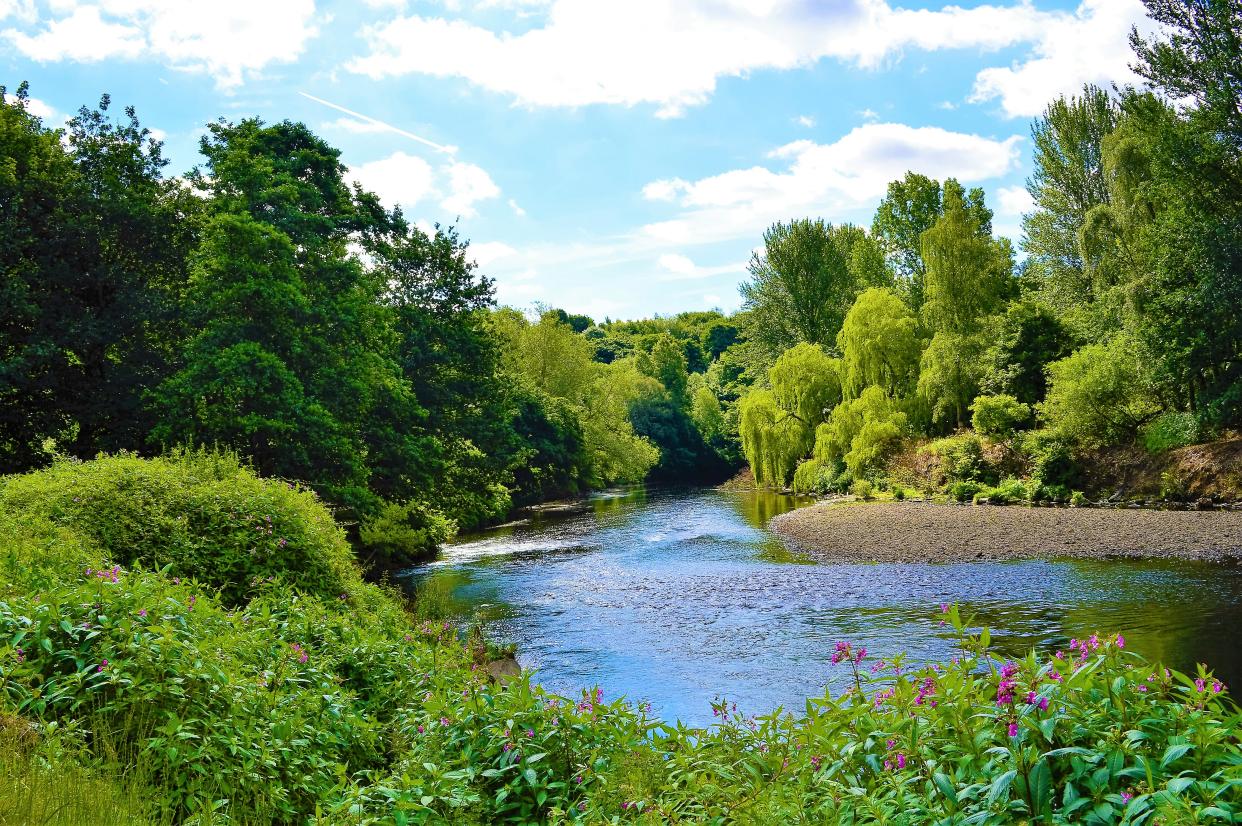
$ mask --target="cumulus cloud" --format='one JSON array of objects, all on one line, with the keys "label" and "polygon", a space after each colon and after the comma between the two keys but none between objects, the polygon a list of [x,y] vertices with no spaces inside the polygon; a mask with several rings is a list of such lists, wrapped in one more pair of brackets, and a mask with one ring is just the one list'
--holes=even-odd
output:
[{"label": "cumulus cloud", "polygon": [[685,255],[678,253],[666,253],[658,257],[657,262],[658,268],[663,271],[665,280],[683,280],[708,278],[725,274],[740,273],[745,270],[745,263],[738,263],[715,266],[701,266]]},{"label": "cumulus cloud", "polygon": [[999,213],[1006,216],[1019,217],[1031,211],[1034,207],[1034,201],[1027,189],[1023,186],[1001,187],[997,193]]},{"label": "cumulus cloud", "polygon": [[1005,114],[1011,117],[1028,117],[1040,114],[1049,101],[1059,95],[1078,92],[1086,82],[1107,88],[1111,82],[1128,83],[1138,82],[1138,78],[1128,67],[1133,56],[1128,41],[1128,35],[1133,25],[1146,33],[1152,31],[1155,24],[1146,17],[1142,0],[1083,0],[1075,14],[1050,18],[1047,28],[1036,44],[1031,56],[1008,67],[987,68],[978,73],[970,100],[977,103],[998,99]]},{"label": "cumulus cloud", "polygon": [[1016,168],[1022,136],[995,139],[931,127],[912,127],[894,122],[861,125],[831,144],[820,144],[803,139],[772,150],[768,158],[785,164],[783,170],[761,165],[725,172],[690,182],[678,179],[651,182],[642,190],[649,199],[673,202],[683,208],[680,216],[644,226],[643,234],[670,243],[701,243],[757,234],[771,222],[805,214],[837,215],[866,206],[882,197],[888,183],[910,170],[936,178],[955,177],[967,184],[1001,177]]},{"label": "cumulus cloud", "polygon": [[[1037,55],[1078,58],[1058,72],[1068,77],[1095,70],[1118,57],[1111,51],[1089,57],[1076,56],[1053,41],[1068,36],[1076,43],[1090,42],[1110,22],[1127,30],[1140,0],[1085,0],[1077,12],[1039,10],[1028,0],[965,8],[950,4],[938,9],[905,9],[892,6],[888,0],[840,0],[831,4],[809,0],[770,0],[761,4],[739,0],[633,0],[627,3],[601,3],[596,0],[556,0],[549,5],[541,24],[516,34],[487,28],[460,17],[405,15],[365,29],[369,52],[347,64],[351,70],[376,79],[413,73],[461,78],[527,106],[578,106],[590,104],[655,104],[657,117],[673,117],[710,98],[719,79],[766,69],[794,69],[830,57],[864,68],[876,68],[907,50],[975,49],[992,50],[1030,43]],[[1002,87],[1002,77],[981,77],[977,93],[985,96]],[[1124,71],[1124,58],[1113,69]]]},{"label": "cumulus cloud", "polygon": [[436,199],[446,221],[459,217],[471,218],[478,214],[477,203],[499,197],[501,191],[486,171],[477,165],[456,161],[435,167],[422,158],[397,151],[384,158],[351,167],[351,178],[365,189],[375,193],[388,205],[401,207],[407,212],[422,204]]},{"label": "cumulus cloud", "polygon": [[469,255],[480,268],[485,268],[495,261],[514,255],[517,251],[513,246],[503,242],[483,242],[469,245]]},{"label": "cumulus cloud", "polygon": [[70,61],[88,63],[109,59],[136,59],[150,57],[176,69],[208,73],[222,89],[239,86],[245,77],[274,63],[296,60],[316,33],[314,0],[216,0],[208,5],[192,0],[101,0],[89,4],[67,0],[51,5],[51,15],[32,31],[9,28],[2,34],[23,56],[41,62]]},{"label": "cumulus cloud", "polygon": [[817,122],[813,116],[802,115],[795,118],[794,120],[797,124],[807,128],[813,128]]}]

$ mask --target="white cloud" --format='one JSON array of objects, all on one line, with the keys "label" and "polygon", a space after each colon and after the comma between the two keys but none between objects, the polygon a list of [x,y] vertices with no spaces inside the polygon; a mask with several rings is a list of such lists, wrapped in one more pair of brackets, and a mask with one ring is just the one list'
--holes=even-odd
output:
[{"label": "white cloud", "polygon": [[[471,218],[479,214],[475,204],[500,196],[501,191],[486,171],[477,165],[456,161],[435,167],[422,158],[398,150],[387,157],[350,167],[351,178],[364,188],[376,194],[389,206],[399,206],[408,213],[414,206],[437,199],[442,213],[439,220],[451,222],[458,217]],[[482,245],[495,251],[498,247]]]},{"label": "white cloud", "polygon": [[[541,24],[517,34],[492,30],[460,18],[408,15],[364,30],[370,52],[348,63],[351,70],[375,78],[414,73],[443,77],[459,77],[528,106],[576,106],[599,103],[627,105],[654,103],[659,117],[674,116],[706,100],[714,93],[718,79],[765,69],[794,69],[831,57],[865,68],[877,68],[906,49],[938,50],[954,48],[997,49],[1023,44],[1045,44],[1049,28],[1060,23],[1075,24],[1080,18],[1064,11],[1040,11],[1028,0],[964,8],[949,4],[938,10],[894,8],[887,0],[841,0],[817,3],[806,0],[769,0],[760,4],[743,0],[633,0],[627,3],[602,3],[597,0],[554,0]],[[1130,4],[1136,0],[1084,0],[1088,4],[1111,2]]]},{"label": "white cloud", "polygon": [[447,169],[448,185],[448,194],[441,202],[441,206],[450,212],[463,217],[472,217],[477,215],[476,202],[498,197],[501,191],[485,170],[476,165],[463,162],[454,162]]},{"label": "white cloud", "polygon": [[40,62],[72,61],[89,63],[107,59],[136,59],[149,56],[177,69],[208,73],[224,90],[240,85],[245,77],[273,63],[286,62],[299,58],[307,42],[318,33],[314,21],[314,0],[216,0],[208,5],[194,0],[101,0],[87,4],[66,3],[53,5],[52,11],[59,14],[33,33],[8,28],[3,34],[24,56]]},{"label": "white cloud", "polygon": [[12,16],[27,22],[33,22],[37,17],[37,12],[33,0],[0,0],[0,21]]},{"label": "white cloud", "polygon": [[392,131],[386,124],[360,120],[349,117],[343,117],[332,121],[323,123],[322,128],[326,130],[344,131],[356,134],[365,134],[384,133]]},{"label": "white cloud", "polygon": [[527,213],[513,198],[509,198],[507,203],[516,217],[525,217]]},{"label": "white cloud", "polygon": [[966,183],[995,179],[1012,171],[1018,163],[1018,146],[1024,138],[1017,135],[1001,140],[929,127],[916,128],[894,123],[860,125],[831,145],[805,140],[793,142],[769,153],[769,158],[786,162],[786,168],[777,172],[763,165],[729,171],[691,182],[680,180],[654,182],[643,189],[645,194],[675,201],[684,209],[680,216],[643,227],[644,234],[670,244],[701,243],[757,234],[773,221],[804,215],[836,216],[873,203],[883,195],[889,182],[912,170],[939,179],[952,176]]},{"label": "white cloud", "polygon": [[869,108],[867,108],[858,112],[859,117],[866,121],[878,121],[879,115],[876,111]]},{"label": "white cloud", "polygon": [[1027,117],[1037,115],[1058,95],[1078,92],[1086,82],[1107,88],[1111,82],[1130,83],[1139,80],[1127,66],[1133,56],[1127,39],[1131,27],[1137,25],[1142,31],[1150,32],[1154,25],[1146,16],[1142,0],[1083,0],[1076,13],[1051,19],[1035,47],[1033,55],[1008,67],[987,68],[978,73],[970,99],[976,103],[999,99],[1003,111],[1010,117]]},{"label": "white cloud", "polygon": [[1002,187],[997,192],[999,212],[1003,215],[1018,217],[1030,212],[1034,207],[1034,200],[1026,188],[1022,186]]},{"label": "white cloud", "polygon": [[27,112],[46,121],[50,121],[57,120],[57,113],[55,109],[45,102],[37,98],[29,97],[26,102],[25,108]]},{"label": "white cloud", "polygon": [[496,260],[512,256],[517,252],[515,248],[503,242],[486,242],[469,245],[469,252],[472,258],[479,267],[485,268]]},{"label": "white cloud", "polygon": [[351,175],[363,188],[375,193],[388,204],[401,207],[406,210],[435,193],[434,172],[430,164],[421,158],[398,151],[386,158],[362,164],[351,168]]},{"label": "white cloud", "polygon": [[794,122],[806,128],[813,128],[817,122],[814,117],[805,115],[802,115],[795,118]]},{"label": "white cloud", "polygon": [[951,111],[956,110],[958,107],[956,103],[946,100],[941,102],[937,107],[944,110]]},{"label": "white cloud", "polygon": [[702,279],[725,274],[739,274],[745,271],[745,263],[728,264],[719,266],[704,267],[697,264],[687,256],[679,253],[667,253],[659,256],[657,260],[657,266],[667,274],[663,277],[668,280]]}]

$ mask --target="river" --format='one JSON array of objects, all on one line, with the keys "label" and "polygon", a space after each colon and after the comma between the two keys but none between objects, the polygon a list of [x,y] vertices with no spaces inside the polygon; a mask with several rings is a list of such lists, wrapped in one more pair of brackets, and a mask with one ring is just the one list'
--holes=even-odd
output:
[{"label": "river", "polygon": [[956,601],[991,628],[996,649],[1017,656],[1034,647],[1051,650],[1092,632],[1124,632],[1129,648],[1186,671],[1202,660],[1242,692],[1242,567],[1162,561],[1020,561],[947,564],[807,564],[765,529],[769,518],[807,502],[768,492],[736,493],[704,489],[637,489],[600,493],[570,513],[540,515],[527,522],[465,537],[445,548],[437,561],[407,573],[407,585],[445,603],[453,615],[484,621],[490,638],[516,644],[519,662],[550,690],[568,694],[598,684],[607,696],[649,701],[662,718],[700,725],[712,721],[711,700],[726,697],[748,713],[768,712],[779,706],[800,714],[806,696],[845,688],[844,676],[829,661],[835,641],[850,640],[880,658],[904,652],[915,661],[951,658],[953,643],[936,616],[939,603]]}]

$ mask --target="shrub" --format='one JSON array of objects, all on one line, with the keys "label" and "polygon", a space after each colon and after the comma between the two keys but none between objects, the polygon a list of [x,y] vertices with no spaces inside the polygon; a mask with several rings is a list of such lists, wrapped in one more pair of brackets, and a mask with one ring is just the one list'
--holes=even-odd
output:
[{"label": "shrub", "polygon": [[893,490],[894,499],[898,501],[902,501],[906,498],[906,494],[904,488],[897,486]]},{"label": "shrub", "polygon": [[1171,411],[1162,414],[1144,427],[1141,434],[1144,446],[1149,453],[1156,454],[1197,443],[1200,439],[1199,421],[1195,414]]},{"label": "shrub", "polygon": [[440,545],[456,534],[456,525],[437,510],[425,507],[417,503],[389,503],[385,502],[375,517],[363,523],[359,530],[359,545],[364,554],[372,554],[389,563],[408,564],[434,557]]},{"label": "shrub", "polygon": [[868,481],[864,479],[858,479],[851,484],[849,489],[851,494],[859,499],[870,500],[874,498],[874,489],[872,484]]},{"label": "shrub", "polygon": [[974,481],[959,481],[951,484],[948,489],[949,496],[956,501],[963,502],[972,501],[974,497],[986,488],[984,484]]},{"label": "shrub", "polygon": [[982,498],[987,498],[990,504],[1004,505],[1025,500],[1028,492],[1025,483],[1021,480],[1009,477],[996,487],[986,489],[975,494],[975,502]]},{"label": "shrub", "polygon": [[1138,428],[1159,414],[1159,409],[1145,381],[1147,373],[1140,362],[1137,347],[1119,336],[1108,343],[1090,345],[1048,366],[1050,384],[1046,400],[1039,405],[1040,415],[1052,429],[1085,446],[1094,447],[1116,444],[1134,435]]},{"label": "shrub", "polygon": [[1089,501],[1085,495],[1085,494],[1080,491],[1072,491],[1070,498],[1070,504],[1074,507],[1084,507],[1088,505]]},{"label": "shrub", "polygon": [[996,470],[986,461],[982,442],[977,434],[965,433],[931,442],[922,449],[939,457],[941,472],[949,483],[966,481],[986,483],[995,483],[997,479]]},{"label": "shrub", "polygon": [[44,524],[70,530],[97,549],[96,562],[167,569],[170,576],[192,577],[220,591],[226,604],[240,605],[259,582],[276,577],[302,592],[332,598],[362,586],[346,536],[313,492],[291,483],[259,478],[229,453],[182,452],[165,458],[143,459],[125,453],[84,462],[61,458],[46,470],[0,480],[0,511],[29,525]]},{"label": "shrub", "polygon": [[1032,480],[1040,485],[1057,485],[1071,487],[1081,484],[1082,479],[1082,468],[1074,453],[1073,443],[1065,436],[1045,430],[1040,430],[1025,434],[1021,442],[1020,449],[1030,460]]},{"label": "shrub", "polygon": [[1032,409],[1009,394],[978,396],[973,403],[972,426],[978,433],[992,438],[1007,439],[1013,436],[1015,432],[1024,428],[1030,424],[1032,417]]}]

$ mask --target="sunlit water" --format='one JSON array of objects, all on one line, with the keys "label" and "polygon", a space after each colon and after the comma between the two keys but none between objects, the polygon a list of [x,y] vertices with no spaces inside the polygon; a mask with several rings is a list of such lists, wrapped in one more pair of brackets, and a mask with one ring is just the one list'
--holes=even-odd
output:
[{"label": "sunlit water", "polygon": [[764,527],[772,516],[806,503],[785,495],[682,489],[614,492],[598,495],[576,514],[552,515],[467,538],[446,548],[437,562],[409,573],[410,587],[450,594],[454,613],[482,618],[493,640],[516,643],[519,661],[551,690],[568,693],[599,684],[607,696],[650,701],[661,717],[699,724],[711,721],[711,699],[725,696],[750,714],[782,707],[799,713],[807,696],[844,688],[844,676],[828,662],[834,642],[849,639],[881,658],[903,651],[916,660],[946,660],[954,654],[951,639],[934,615],[940,603],[956,601],[990,628],[998,650],[1021,655],[1033,646],[1051,649],[1094,631],[1123,631],[1130,648],[1185,670],[1204,660],[1232,685],[1242,689],[1242,567],[1167,561],[1038,561],[943,564],[804,564]]}]

